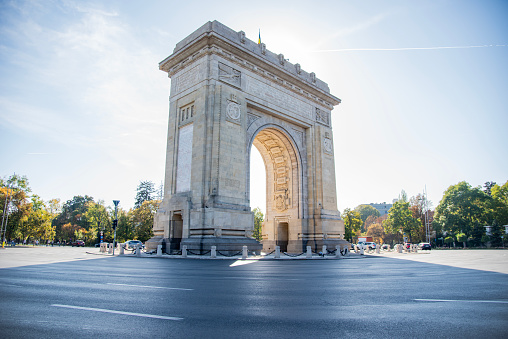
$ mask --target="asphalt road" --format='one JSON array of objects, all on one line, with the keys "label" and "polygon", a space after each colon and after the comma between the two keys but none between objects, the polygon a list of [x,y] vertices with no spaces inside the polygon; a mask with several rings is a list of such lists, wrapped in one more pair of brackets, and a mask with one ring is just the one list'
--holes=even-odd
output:
[{"label": "asphalt road", "polygon": [[77,256],[78,260],[12,267],[0,269],[0,337],[7,338],[118,338],[184,337],[189,338],[276,338],[411,337],[475,337],[504,338],[508,337],[508,274],[453,267],[385,257],[369,257],[339,260],[251,261],[247,264],[233,260],[205,260],[116,257],[104,257],[89,255],[94,261]]}]

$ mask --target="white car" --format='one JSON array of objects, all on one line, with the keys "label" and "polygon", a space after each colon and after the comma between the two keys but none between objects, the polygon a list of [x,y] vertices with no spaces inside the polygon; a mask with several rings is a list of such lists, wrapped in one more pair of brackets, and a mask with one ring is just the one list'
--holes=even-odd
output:
[{"label": "white car", "polygon": [[138,245],[141,245],[141,248],[144,248],[144,246],[142,242],[138,240],[130,240],[126,242],[125,243],[125,248],[128,249],[136,249]]}]

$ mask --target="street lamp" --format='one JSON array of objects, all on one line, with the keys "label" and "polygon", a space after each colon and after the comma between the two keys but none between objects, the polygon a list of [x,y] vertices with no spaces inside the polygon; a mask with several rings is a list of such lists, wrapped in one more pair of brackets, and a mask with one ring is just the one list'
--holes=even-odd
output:
[{"label": "street lamp", "polygon": [[114,235],[113,248],[113,255],[114,257],[114,253],[116,245],[116,227],[118,222],[117,215],[118,205],[120,201],[118,200],[113,200],[113,201],[115,208],[115,218],[113,222]]}]

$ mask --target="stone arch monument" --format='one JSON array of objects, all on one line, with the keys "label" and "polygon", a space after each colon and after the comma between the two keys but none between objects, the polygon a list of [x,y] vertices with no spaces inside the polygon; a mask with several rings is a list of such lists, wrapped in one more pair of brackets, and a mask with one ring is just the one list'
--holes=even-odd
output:
[{"label": "stone arch monument", "polygon": [[[164,199],[155,215],[154,236],[148,243],[147,248],[165,242],[167,252],[180,249],[183,244],[192,250],[207,250],[214,245],[221,251],[238,251],[246,244],[250,250],[273,250],[278,244],[284,252],[302,252],[309,244],[316,251],[326,244],[330,248],[344,242],[344,225],[337,207],[334,154],[331,120],[331,110],[341,101],[330,93],[327,84],[317,78],[315,74],[304,71],[299,64],[290,64],[283,55],[270,52],[263,43],[258,44],[246,38],[244,31],[236,32],[214,20],[207,23],[177,44],[172,54],[159,64],[159,68],[169,75],[171,82]],[[252,145],[258,149],[264,161],[267,178],[266,214],[262,230],[263,236],[262,245],[253,238],[254,220],[250,204],[250,153]]]}]

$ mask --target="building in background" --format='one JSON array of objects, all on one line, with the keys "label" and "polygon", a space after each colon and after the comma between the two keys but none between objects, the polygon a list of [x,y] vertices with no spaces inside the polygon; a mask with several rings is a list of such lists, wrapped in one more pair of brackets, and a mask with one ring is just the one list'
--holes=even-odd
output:
[{"label": "building in background", "polygon": [[369,205],[375,208],[380,212],[380,216],[387,215],[389,210],[397,200],[398,199],[393,199],[392,204],[384,202],[382,203],[371,203],[367,205]]}]

